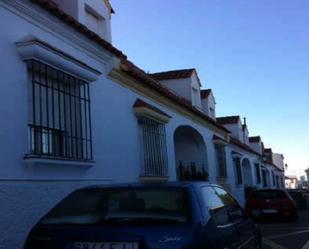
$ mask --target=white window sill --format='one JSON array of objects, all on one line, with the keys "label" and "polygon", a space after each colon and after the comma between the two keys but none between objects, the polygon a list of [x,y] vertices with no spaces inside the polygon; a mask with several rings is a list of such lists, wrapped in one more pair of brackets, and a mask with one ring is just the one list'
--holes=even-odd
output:
[{"label": "white window sill", "polygon": [[140,176],[140,178],[141,182],[146,183],[158,183],[167,182],[169,177],[167,176],[145,176],[144,175]]},{"label": "white window sill", "polygon": [[37,165],[54,166],[58,165],[65,166],[73,166],[86,167],[90,167],[94,166],[95,161],[91,160],[74,160],[66,159],[59,157],[40,156],[36,155],[28,155],[30,154],[26,155],[25,154],[24,161],[27,165]]}]

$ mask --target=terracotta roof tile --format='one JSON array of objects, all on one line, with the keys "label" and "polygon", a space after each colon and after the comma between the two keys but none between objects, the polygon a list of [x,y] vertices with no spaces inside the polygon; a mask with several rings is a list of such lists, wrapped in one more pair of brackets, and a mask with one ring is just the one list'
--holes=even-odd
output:
[{"label": "terracotta roof tile", "polygon": [[200,91],[201,93],[201,97],[202,99],[207,98],[208,98],[210,94],[212,91],[211,89],[204,89]]},{"label": "terracotta roof tile", "polygon": [[142,100],[138,98],[135,102],[133,106],[134,107],[145,107],[150,109],[158,113],[167,117],[171,118],[171,116],[162,111],[158,108],[150,104],[149,104]]},{"label": "terracotta roof tile", "polygon": [[191,77],[195,70],[195,69],[192,68],[193,69],[170,70],[172,71],[170,71],[160,72],[148,74],[151,77],[156,80],[165,80],[174,79],[187,78]]},{"label": "terracotta roof tile", "polygon": [[217,122],[218,123],[222,125],[228,124],[232,124],[237,123],[240,121],[240,116],[227,116],[225,117],[218,117],[216,118]]},{"label": "terracotta roof tile", "polygon": [[235,145],[251,153],[256,155],[261,156],[261,154],[255,151],[249,146],[248,145],[243,143],[237,139],[236,138],[230,137],[230,143]]},{"label": "terracotta roof tile", "polygon": [[196,69],[192,68],[190,69],[184,69],[167,71],[154,73],[148,74],[148,75],[154,79],[159,81],[164,80],[180,79],[185,78],[190,78],[195,71],[196,75],[199,84],[201,87],[201,83],[200,80],[196,71]]},{"label": "terracotta roof tile", "polygon": [[261,142],[261,137],[259,136],[251,136],[253,137],[249,137],[249,142],[252,143],[257,143]]},{"label": "terracotta roof tile", "polygon": [[126,58],[126,56],[119,50],[113,46],[94,32],[90,30],[84,25],[80,23],[71,16],[63,11],[58,6],[54,1],[50,0],[30,0],[34,3],[37,4],[44,9],[70,26],[83,34],[98,44],[102,47],[110,52],[116,56],[120,58]]},{"label": "terracotta roof tile", "polygon": [[211,118],[201,111],[193,106],[190,102],[183,98],[170,91],[169,89],[165,87],[156,80],[151,77],[131,62],[123,58],[122,62],[123,66],[123,70],[129,75],[134,78],[138,79],[143,84],[147,87],[151,88],[151,89],[156,91],[160,94],[170,99],[179,105],[203,119],[216,127],[221,130],[225,132],[230,133],[225,127],[219,124]]}]

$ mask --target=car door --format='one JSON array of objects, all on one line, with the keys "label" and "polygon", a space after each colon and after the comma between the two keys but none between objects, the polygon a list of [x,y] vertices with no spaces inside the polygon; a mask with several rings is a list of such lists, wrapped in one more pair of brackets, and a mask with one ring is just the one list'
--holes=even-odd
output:
[{"label": "car door", "polygon": [[235,248],[236,243],[237,239],[237,232],[233,224],[229,220],[228,213],[223,201],[220,198],[215,191],[211,186],[205,186],[201,188],[202,195],[204,202],[210,213],[212,221],[215,225],[215,232],[214,236],[216,237],[216,243],[215,248],[222,249],[230,249]]},{"label": "car door", "polygon": [[259,239],[258,230],[256,226],[252,220],[246,216],[244,211],[233,197],[223,189],[219,187],[214,187],[215,191],[222,200],[227,208],[228,215],[229,217],[229,221],[233,223],[234,226],[237,231],[237,248],[242,249],[249,249],[258,248]]}]

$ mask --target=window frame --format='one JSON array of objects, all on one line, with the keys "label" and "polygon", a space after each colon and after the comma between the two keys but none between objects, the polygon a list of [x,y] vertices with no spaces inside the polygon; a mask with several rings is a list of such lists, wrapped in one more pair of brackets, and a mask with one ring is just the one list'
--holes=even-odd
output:
[{"label": "window frame", "polygon": [[[28,137],[29,141],[28,152],[25,157],[33,157],[52,158],[64,160],[93,161],[92,146],[92,135],[90,91],[89,82],[88,82],[59,69],[48,64],[35,59],[26,60],[28,72],[29,96],[29,118],[28,125],[29,133]],[[66,124],[69,120],[71,124]]]},{"label": "window frame", "polygon": [[225,145],[215,144],[216,163],[217,167],[217,177],[220,178],[227,178],[227,171],[226,154],[226,150]]},{"label": "window frame", "polygon": [[143,177],[168,177],[168,157],[167,153],[166,130],[165,123],[164,123],[152,118],[144,116],[137,117],[140,141],[141,160],[142,164],[141,175]]},{"label": "window frame", "polygon": [[261,168],[259,164],[260,163],[255,163],[255,171],[256,177],[256,181],[259,185],[261,182]]}]

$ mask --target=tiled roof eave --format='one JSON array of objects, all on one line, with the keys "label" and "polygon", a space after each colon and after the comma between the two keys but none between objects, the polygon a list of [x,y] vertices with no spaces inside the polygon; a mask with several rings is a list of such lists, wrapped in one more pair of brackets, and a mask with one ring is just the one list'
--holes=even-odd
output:
[{"label": "tiled roof eave", "polygon": [[124,65],[123,69],[126,73],[132,77],[137,79],[147,87],[149,87],[154,90],[178,104],[180,106],[193,113],[211,124],[222,131],[226,133],[230,133],[226,128],[216,123],[216,121],[212,119],[202,112],[194,107],[184,99],[175,94],[162,85],[157,81],[150,77],[143,71],[137,67],[131,62],[127,60],[122,60],[123,65]]},{"label": "tiled roof eave", "polygon": [[244,150],[256,155],[260,157],[262,156],[261,154],[257,152],[252,149],[247,145],[236,139],[231,137],[230,139],[230,143]]},{"label": "tiled roof eave", "polygon": [[77,31],[85,35],[86,37],[95,42],[103,48],[119,58],[128,58],[121,51],[116,48],[111,44],[102,38],[97,34],[89,29],[84,25],[80,23],[71,16],[59,8],[53,1],[47,0],[29,0],[32,2],[40,6],[40,7],[59,19],[76,30]]}]

